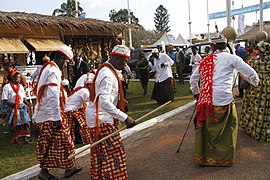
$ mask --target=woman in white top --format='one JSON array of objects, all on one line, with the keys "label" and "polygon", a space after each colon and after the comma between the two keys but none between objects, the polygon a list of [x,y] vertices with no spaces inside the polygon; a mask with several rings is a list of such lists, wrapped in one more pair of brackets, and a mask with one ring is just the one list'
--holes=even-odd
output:
[{"label": "woman in white top", "polygon": [[13,144],[17,144],[18,142],[18,138],[23,136],[24,140],[23,138],[24,143],[28,143],[28,138],[30,137],[30,133],[29,129],[30,125],[30,118],[28,114],[28,110],[24,104],[24,102],[27,103],[25,100],[25,92],[23,86],[19,83],[21,82],[21,78],[20,73],[19,73],[15,71],[8,77],[10,82],[3,87],[2,98],[2,106],[1,111],[7,113],[6,118],[8,122],[10,129],[11,134],[13,135],[11,143]]}]

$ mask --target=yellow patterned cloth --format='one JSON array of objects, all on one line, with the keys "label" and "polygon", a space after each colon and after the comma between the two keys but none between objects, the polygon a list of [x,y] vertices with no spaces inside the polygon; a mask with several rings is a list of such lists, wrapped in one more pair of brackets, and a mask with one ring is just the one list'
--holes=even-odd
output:
[{"label": "yellow patterned cloth", "polygon": [[257,55],[251,56],[247,62],[255,69],[258,74],[260,81],[258,87],[256,88],[249,87],[249,88],[245,90],[244,95],[242,106],[242,112],[240,118],[240,125],[245,131],[249,135],[255,139],[264,142],[270,142],[270,58],[269,51],[270,50],[266,51],[267,47],[270,48],[269,43],[264,43],[260,48],[260,53]]}]

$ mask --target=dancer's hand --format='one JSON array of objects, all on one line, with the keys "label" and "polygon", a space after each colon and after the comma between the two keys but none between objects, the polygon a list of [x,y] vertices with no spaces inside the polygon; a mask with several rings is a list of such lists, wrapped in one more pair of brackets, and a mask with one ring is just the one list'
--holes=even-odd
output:
[{"label": "dancer's hand", "polygon": [[199,94],[194,94],[193,97],[197,99],[199,98]]},{"label": "dancer's hand", "polygon": [[127,128],[133,128],[131,127],[135,126],[135,122],[134,119],[128,116],[126,120],[125,121]]},{"label": "dancer's hand", "polygon": [[57,121],[55,123],[55,128],[56,130],[60,130],[62,126],[62,124],[61,120]]}]

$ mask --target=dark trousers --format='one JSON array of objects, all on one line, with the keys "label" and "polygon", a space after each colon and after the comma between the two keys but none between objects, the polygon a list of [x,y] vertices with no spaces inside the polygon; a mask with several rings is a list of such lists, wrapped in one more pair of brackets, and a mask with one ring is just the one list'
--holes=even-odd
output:
[{"label": "dark trousers", "polygon": [[172,86],[171,81],[172,78],[169,78],[164,81],[159,83],[157,82],[155,82],[151,98],[152,99],[156,100],[158,104],[162,105],[163,104],[171,100],[172,102],[174,99],[174,95]]},{"label": "dark trousers", "polygon": [[177,71],[178,75],[179,83],[184,83],[183,69],[182,65],[181,67],[179,63],[177,63]]},{"label": "dark trousers", "polygon": [[243,96],[244,92],[244,91],[243,87],[242,89],[240,85],[241,85],[243,78],[242,79],[240,75],[238,78],[238,84],[239,96]]}]

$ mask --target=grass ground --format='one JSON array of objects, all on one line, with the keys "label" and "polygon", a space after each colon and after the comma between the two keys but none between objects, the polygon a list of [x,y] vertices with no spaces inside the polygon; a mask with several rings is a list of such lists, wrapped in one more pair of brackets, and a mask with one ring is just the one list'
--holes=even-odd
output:
[{"label": "grass ground", "polygon": [[[37,129],[32,126],[31,129],[31,143],[27,144],[9,145],[11,137],[7,126],[0,125],[0,179],[11,174],[15,173],[30,167],[34,165],[38,164],[35,155],[35,147],[37,139]],[[128,106],[129,109],[128,114],[135,119],[140,117],[154,109],[158,107],[158,105],[155,101],[151,100],[151,94],[153,87],[154,82],[149,82],[149,95],[142,97],[142,89],[139,82],[135,82],[131,81],[129,87],[127,94]],[[172,110],[194,100],[194,99],[189,89],[189,84],[185,83],[184,85],[177,84],[177,91],[175,94],[175,101],[171,103],[153,115],[147,118],[148,119],[163,114],[168,111]]]}]

